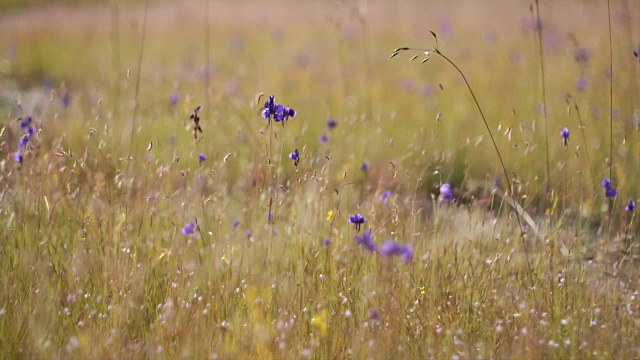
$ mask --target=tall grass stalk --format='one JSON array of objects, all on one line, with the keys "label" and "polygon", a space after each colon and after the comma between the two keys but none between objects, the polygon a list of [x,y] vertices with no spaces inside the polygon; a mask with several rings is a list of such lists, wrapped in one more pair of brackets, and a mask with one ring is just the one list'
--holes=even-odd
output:
[{"label": "tall grass stalk", "polygon": [[[473,99],[476,106],[479,112],[497,155],[507,183],[508,189],[508,195],[515,205],[519,205],[514,196],[512,181],[507,170],[493,133],[491,130],[477,98],[464,73],[455,63],[442,53],[439,49],[437,37],[432,30],[431,33],[436,41],[436,45],[434,49],[424,49],[404,47],[395,49],[390,57],[390,59],[405,51],[415,51],[422,52],[423,57],[422,63],[427,62],[430,58],[429,56],[433,53],[439,56],[452,66],[459,74],[462,78]],[[514,207],[519,228],[521,239],[524,249],[532,290],[535,286],[535,282],[530,259],[528,247],[526,241],[521,218],[524,212],[523,207]],[[417,59],[421,54],[413,56],[410,61]],[[520,210],[522,208],[522,214]]]},{"label": "tall grass stalk", "polygon": [[120,33],[119,28],[120,24],[119,13],[119,6],[118,2],[114,0],[111,5],[110,17],[111,21],[111,35],[110,33],[111,43],[112,71],[113,75],[112,84],[112,99],[113,107],[112,105],[113,118],[118,119],[120,114],[120,99],[121,85],[120,78],[121,64],[120,41]]},{"label": "tall grass stalk", "polygon": [[[613,172],[614,155],[613,152],[613,91],[614,81],[613,58],[612,33],[611,14],[611,9],[610,0],[607,0],[608,27],[609,57],[609,73],[610,77],[609,82],[609,126],[609,177],[612,183],[614,183]],[[612,201],[608,201],[609,205],[608,212],[608,239],[611,239],[611,226],[613,219],[614,206],[616,202],[617,197]]]},{"label": "tall grass stalk", "polygon": [[[140,50],[138,58],[137,66],[135,87],[134,98],[134,106],[131,125],[131,130],[129,140],[128,156],[131,155],[136,126],[137,119],[139,110],[139,102],[142,67],[143,60],[145,48],[147,27],[147,19],[149,7],[149,0],[145,0],[144,14],[142,24],[142,31],[140,45]],[[127,168],[129,169],[129,165]]]},{"label": "tall grass stalk", "polygon": [[610,78],[609,85],[609,117],[610,129],[609,133],[610,137],[609,146],[609,177],[613,183],[613,114],[613,86],[614,81],[613,58],[612,33],[611,13],[611,9],[610,0],[607,0],[608,27],[609,67],[609,72]]},{"label": "tall grass stalk", "polygon": [[211,85],[211,66],[210,31],[210,0],[205,0],[204,40],[205,62],[205,66],[206,76],[205,81],[204,102],[206,105],[205,110],[205,114],[208,112],[210,116],[208,118],[213,126],[217,119],[213,119],[211,115],[211,101],[210,97]]},{"label": "tall grass stalk", "polygon": [[[541,89],[543,110],[544,124],[545,151],[546,175],[545,193],[551,193],[550,166],[549,149],[548,126],[548,115],[546,93],[545,65],[544,60],[544,51],[542,38],[543,30],[543,26],[541,20],[539,4],[539,0],[535,0],[536,16],[536,22],[534,28],[537,35],[538,43],[538,49],[540,68]],[[549,200],[549,196],[544,197],[545,210],[550,205]]]}]

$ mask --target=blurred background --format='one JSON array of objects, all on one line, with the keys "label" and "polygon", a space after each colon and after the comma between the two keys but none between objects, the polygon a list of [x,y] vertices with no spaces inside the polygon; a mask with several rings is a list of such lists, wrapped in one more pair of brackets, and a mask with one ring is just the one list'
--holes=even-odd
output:
[{"label": "blurred background", "polygon": [[[205,150],[221,156],[232,151],[250,159],[264,146],[260,131],[265,125],[254,102],[257,94],[276,95],[276,99],[296,109],[299,115],[290,122],[287,147],[304,149],[312,157],[330,154],[353,170],[364,160],[371,161],[373,171],[387,171],[391,163],[397,172],[434,178],[433,182],[450,181],[459,186],[471,178],[489,183],[502,173],[479,114],[460,76],[442,59],[409,63],[410,54],[389,59],[392,49],[403,46],[432,48],[436,45],[429,29],[437,33],[440,49],[464,71],[487,117],[509,169],[519,181],[521,192],[535,195],[543,192],[546,165],[544,121],[541,86],[540,53],[544,56],[547,106],[550,178],[569,200],[575,194],[569,184],[579,181],[587,195],[600,193],[600,179],[608,174],[609,122],[610,111],[614,121],[614,167],[618,185],[633,197],[640,163],[638,143],[638,59],[633,54],[640,41],[638,19],[640,3],[629,1],[612,1],[613,78],[614,88],[612,112],[609,103],[610,68],[606,1],[541,1],[541,24],[537,23],[530,1],[489,1],[273,1],[133,1],[3,1],[0,6],[0,117],[6,122],[28,113],[40,116],[49,134],[85,134],[89,128],[124,128],[108,137],[114,152],[119,152],[136,100],[140,109],[135,151],[142,152],[153,139],[189,139],[188,116],[196,105],[204,105]],[[328,118],[335,118],[341,125],[327,141],[322,140]],[[572,130],[569,148],[564,148],[559,133],[564,126]],[[81,148],[81,136],[68,136],[69,146]],[[543,38],[539,49],[537,33],[541,28]],[[135,84],[140,70],[140,85]]]}]

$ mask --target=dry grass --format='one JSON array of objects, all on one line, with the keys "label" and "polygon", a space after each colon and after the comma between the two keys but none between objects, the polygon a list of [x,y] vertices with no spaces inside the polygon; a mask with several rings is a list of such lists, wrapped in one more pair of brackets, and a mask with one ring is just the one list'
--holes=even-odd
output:
[{"label": "dry grass", "polygon": [[[522,25],[530,20],[528,5],[504,1],[440,3],[427,6],[419,2],[358,4],[275,2],[211,2],[208,68],[204,39],[205,2],[151,4],[138,95],[135,89],[143,10],[138,6],[49,7],[17,11],[0,16],[0,113],[4,121],[0,145],[0,287],[0,347],[5,358],[532,358],[637,358],[640,354],[640,309],[637,222],[623,207],[636,197],[639,147],[635,121],[638,83],[628,75],[639,72],[633,53],[637,10],[632,3],[624,19],[624,4],[614,5],[614,184],[619,196],[607,201],[599,183],[608,171],[608,102],[606,5],[577,1],[543,5],[550,128],[551,193],[544,192],[545,165],[534,32]],[[464,70],[479,98],[516,185],[516,198],[539,225],[539,239],[529,227],[523,243],[512,207],[491,188],[501,169],[465,85],[444,62],[404,64],[405,59],[387,60],[392,49],[404,45],[432,47],[430,29],[438,32],[442,48]],[[360,212],[378,245],[389,239],[413,246],[412,262],[367,251],[353,241],[357,233],[346,218]],[[286,126],[270,125],[259,115],[265,99],[254,101],[261,91],[299,112]],[[23,130],[16,119],[31,114],[37,131],[26,146],[22,166],[13,161]],[[194,141],[189,115],[201,104],[203,133]],[[439,202],[437,192],[442,182],[453,185],[455,202]],[[588,47],[593,54],[586,64],[575,63],[576,46]],[[571,93],[585,126],[583,136],[575,106],[567,113],[566,93]],[[568,149],[563,148],[558,132],[565,126],[572,130]],[[590,81],[587,91],[576,91],[575,83],[582,74]],[[183,235],[181,229],[192,220],[199,225],[193,235]],[[296,148],[302,153],[298,167],[286,156]],[[130,135],[136,95],[139,111],[131,140]],[[338,120],[336,129],[327,129],[327,118]],[[393,193],[386,202],[379,199],[386,189]],[[168,104],[173,93],[180,96],[176,105]],[[69,107],[60,101],[68,91]]]}]

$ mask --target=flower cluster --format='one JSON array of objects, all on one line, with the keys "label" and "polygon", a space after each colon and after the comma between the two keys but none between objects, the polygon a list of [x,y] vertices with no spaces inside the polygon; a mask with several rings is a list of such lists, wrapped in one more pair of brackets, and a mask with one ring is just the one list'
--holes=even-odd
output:
[{"label": "flower cluster", "polygon": [[386,240],[380,249],[380,254],[384,256],[389,256],[400,255],[405,263],[407,263],[411,261],[413,257],[413,248],[409,245],[402,245],[392,240]]},{"label": "flower cluster", "polygon": [[378,252],[381,256],[390,257],[398,255],[402,257],[403,261],[407,263],[411,262],[413,258],[413,248],[409,245],[403,245],[391,240],[387,240],[380,248],[373,240],[373,235],[371,231],[367,230],[361,235],[355,236],[356,244],[360,245],[367,250],[371,252]]},{"label": "flower cluster", "polygon": [[377,250],[377,245],[373,240],[373,234],[368,230],[361,235],[355,237],[356,243],[363,246],[363,247],[369,251],[373,252]]},{"label": "flower cluster", "polygon": [[268,100],[264,103],[264,109],[262,112],[262,117],[270,121],[272,120],[276,122],[282,122],[283,124],[287,121],[289,117],[295,117],[296,111],[290,107],[275,103],[275,96],[269,96]]},{"label": "flower cluster", "polygon": [[609,178],[606,178],[602,180],[602,185],[605,191],[605,197],[608,198],[612,198],[616,197],[617,193],[617,192],[613,187]]},{"label": "flower cluster", "polygon": [[391,191],[388,190],[386,191],[380,195],[380,201],[384,203],[386,203],[391,196],[392,195]]},{"label": "flower cluster", "polygon": [[20,127],[25,133],[19,141],[18,147],[18,151],[14,155],[14,160],[20,164],[23,162],[23,157],[22,152],[25,151],[30,140],[32,135],[35,134],[35,129],[32,125],[32,120],[33,122],[32,116],[28,116],[20,121]]}]

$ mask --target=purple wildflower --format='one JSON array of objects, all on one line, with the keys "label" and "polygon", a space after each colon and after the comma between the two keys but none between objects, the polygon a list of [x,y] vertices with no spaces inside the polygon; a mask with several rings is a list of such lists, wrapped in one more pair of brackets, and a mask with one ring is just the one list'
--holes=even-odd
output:
[{"label": "purple wildflower", "polygon": [[440,192],[439,199],[442,203],[442,201],[448,202],[450,201],[454,198],[453,197],[450,184],[446,183],[442,184],[439,190]]},{"label": "purple wildflower", "polygon": [[321,142],[319,143],[326,144],[328,141],[328,136],[326,134],[322,134],[319,140]]},{"label": "purple wildflower", "polygon": [[61,104],[62,104],[64,108],[68,108],[69,104],[70,106],[71,98],[70,93],[67,91],[65,91],[61,98]]},{"label": "purple wildflower", "polygon": [[174,106],[178,103],[179,99],[179,95],[177,91],[175,91],[170,95],[169,100],[169,104],[170,106]]},{"label": "purple wildflower", "polygon": [[26,131],[27,131],[27,128],[30,127],[30,126],[32,122],[32,117],[33,116],[29,115],[27,117],[20,122],[20,128]]},{"label": "purple wildflower", "polygon": [[413,254],[413,250],[411,246],[407,245],[402,245],[392,240],[387,240],[380,249],[380,254],[387,257],[395,255],[402,255],[403,261],[408,262],[412,261]]},{"label": "purple wildflower", "polygon": [[205,161],[207,160],[207,156],[201,153],[198,154],[199,163],[201,164]]},{"label": "purple wildflower", "polygon": [[371,232],[372,231],[365,231],[362,235],[358,236],[355,237],[356,243],[361,245],[367,250],[372,252],[377,250],[377,245],[373,240],[373,236]]},{"label": "purple wildflower", "polygon": [[363,172],[367,172],[369,168],[369,163],[366,161],[364,161],[361,167],[361,169]]},{"label": "purple wildflower", "polygon": [[483,35],[484,41],[489,44],[492,44],[496,43],[497,39],[497,35],[494,29],[489,29],[485,31]]},{"label": "purple wildflower", "polygon": [[406,79],[402,81],[402,86],[405,91],[409,93],[414,93],[416,89],[416,84],[414,80],[410,79]]},{"label": "purple wildflower", "polygon": [[45,79],[42,82],[42,86],[44,91],[48,92],[52,90],[54,85],[53,83],[53,79],[49,76],[47,75]]},{"label": "purple wildflower", "polygon": [[232,227],[234,230],[239,226],[240,222],[237,220],[235,220],[234,222],[233,220]]},{"label": "purple wildflower", "polygon": [[289,154],[289,158],[294,161],[294,166],[298,166],[300,158],[299,150],[297,149],[296,149],[291,153]]},{"label": "purple wildflower", "polygon": [[570,134],[570,133],[569,129],[565,127],[565,128],[562,129],[560,134],[562,138],[564,147],[567,148],[569,140]]},{"label": "purple wildflower", "polygon": [[451,21],[448,19],[441,19],[441,20],[439,24],[439,35],[446,39],[449,39],[453,38],[453,29]]},{"label": "purple wildflower", "polygon": [[369,316],[372,320],[377,321],[379,321],[379,314],[377,310],[375,308],[371,307],[369,310]]},{"label": "purple wildflower", "polygon": [[284,121],[285,117],[288,113],[288,110],[286,110],[285,106],[280,104],[277,104],[275,108],[274,119],[277,123],[278,122]]},{"label": "purple wildflower", "polygon": [[633,212],[635,208],[636,204],[637,203],[633,200],[630,200],[628,204],[625,208],[625,211],[628,212]]},{"label": "purple wildflower", "polygon": [[384,203],[386,203],[389,198],[390,198],[392,194],[391,191],[388,190],[386,191],[380,195],[380,201]]},{"label": "purple wildflower", "polygon": [[353,215],[350,215],[348,219],[349,223],[353,224],[355,230],[359,232],[362,224],[366,223],[367,221],[363,216],[358,213],[357,213]]},{"label": "purple wildflower", "polygon": [[197,224],[193,221],[190,222],[182,228],[182,234],[185,235],[190,235],[194,234],[197,227]]},{"label": "purple wildflower", "polygon": [[200,80],[205,81],[206,81],[210,78],[211,74],[211,70],[208,66],[204,66],[200,68],[198,76]]},{"label": "purple wildflower", "polygon": [[604,178],[601,183],[605,191],[605,197],[608,198],[614,198],[617,194],[617,192],[613,187],[609,178]]},{"label": "purple wildflower", "polygon": [[327,126],[330,130],[334,129],[338,125],[337,121],[331,118],[327,120]]},{"label": "purple wildflower", "polygon": [[322,244],[325,246],[329,246],[331,244],[331,240],[327,238],[325,238],[322,240]]},{"label": "purple wildflower", "polygon": [[19,152],[15,152],[14,154],[14,158],[17,163],[22,164],[23,160],[23,157],[21,153]]},{"label": "purple wildflower", "polygon": [[413,259],[413,249],[410,245],[406,245],[404,250],[401,256],[404,262],[407,263],[411,262]]},{"label": "purple wildflower", "polygon": [[283,127],[286,120],[291,117],[295,117],[296,111],[290,107],[275,103],[275,97],[270,95],[266,103],[265,101],[264,109],[262,113],[262,117],[270,121],[273,120],[277,122],[283,122]]},{"label": "purple wildflower", "polygon": [[434,87],[432,84],[428,83],[427,83],[423,85],[422,90],[421,92],[423,96],[431,96],[434,92]]},{"label": "purple wildflower", "polygon": [[533,21],[531,25],[532,25],[531,29],[535,32],[538,32],[542,30],[543,26],[542,20],[538,20],[540,19]]},{"label": "purple wildflower", "polygon": [[302,52],[296,56],[295,61],[297,66],[302,69],[306,69],[308,66],[310,62],[310,58],[309,54]]},{"label": "purple wildflower", "polygon": [[582,76],[577,80],[576,85],[576,87],[577,91],[582,92],[586,91],[588,88],[588,80],[583,76]]},{"label": "purple wildflower", "polygon": [[494,189],[495,189],[499,188],[501,181],[500,177],[498,175],[494,180],[492,185]]},{"label": "purple wildflower", "polygon": [[30,139],[30,136],[27,134],[26,134],[22,136],[19,142],[19,146],[18,146],[20,150],[24,150],[26,147]]},{"label": "purple wildflower", "polygon": [[531,18],[526,17],[522,17],[521,20],[521,27],[523,31],[527,32],[531,31],[532,32],[536,32],[541,30],[542,28],[542,24],[541,20],[529,19]]},{"label": "purple wildflower", "polygon": [[591,57],[592,53],[593,52],[589,49],[581,47],[578,47],[574,52],[574,60],[578,63],[584,63],[588,62]]},{"label": "purple wildflower", "polygon": [[266,101],[264,105],[264,109],[262,113],[262,116],[266,119],[270,119],[271,117],[275,112],[275,96],[271,95],[273,96],[269,96],[268,100]]},{"label": "purple wildflower", "polygon": [[269,222],[273,220],[274,216],[274,215],[273,211],[269,210],[267,214],[267,219]]}]

